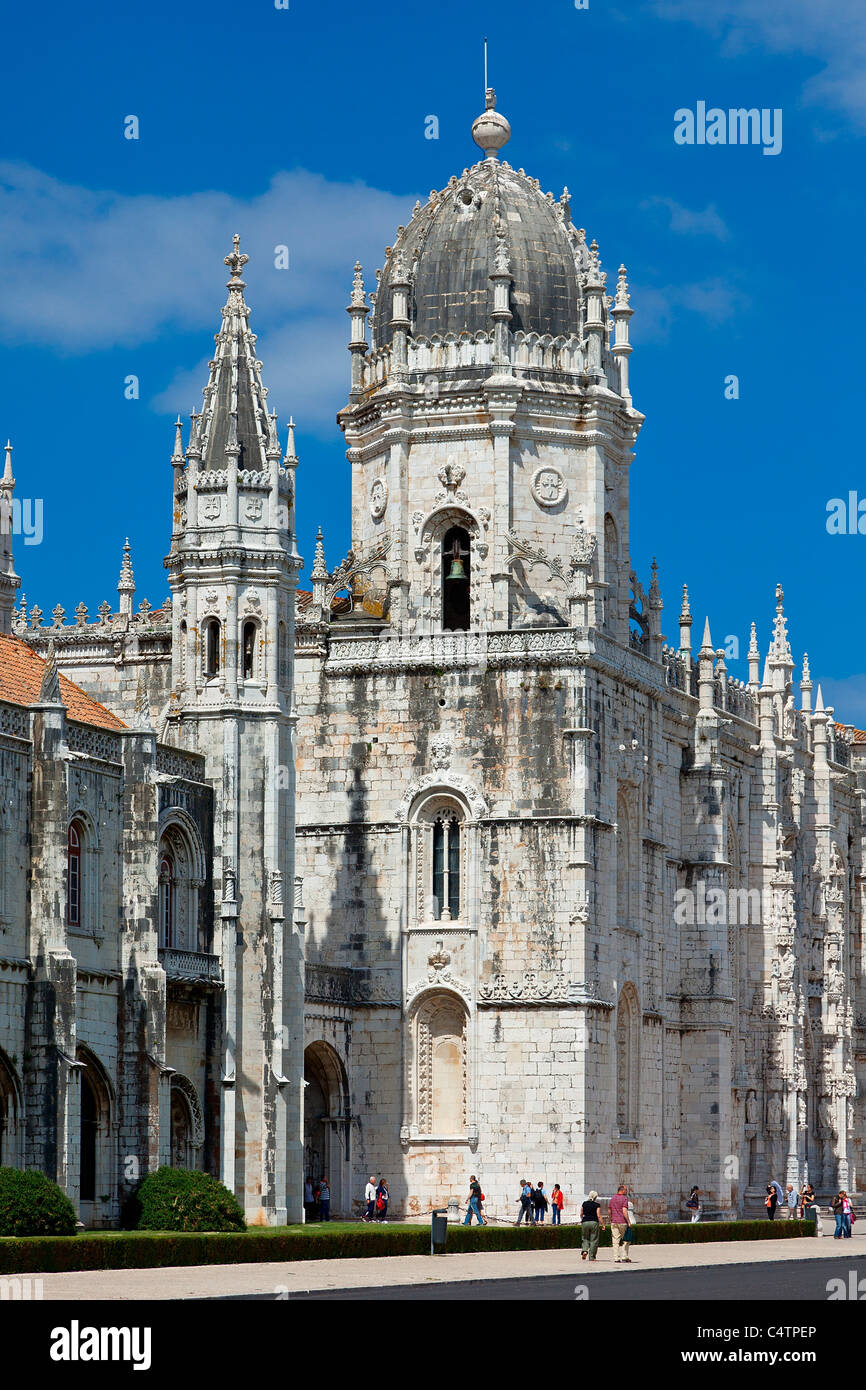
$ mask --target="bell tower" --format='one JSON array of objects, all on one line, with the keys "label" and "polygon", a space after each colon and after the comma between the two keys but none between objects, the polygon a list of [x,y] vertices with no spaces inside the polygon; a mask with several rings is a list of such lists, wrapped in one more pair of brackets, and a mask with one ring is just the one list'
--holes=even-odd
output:
[{"label": "bell tower", "polygon": [[350,305],[352,376],[349,404],[340,414],[353,478],[352,529],[354,556],[382,564],[382,598],[392,629],[406,636],[550,626],[597,628],[628,645],[632,586],[628,531],[630,462],[643,416],[633,408],[628,375],[630,302],[625,266],[619,268],[615,294],[610,296],[598,248],[572,221],[568,189],[558,199],[499,157],[512,132],[488,89],[485,110],[473,125],[473,137],[485,157],[414,208],[408,225],[399,227],[368,301],[360,265],[356,265]]},{"label": "bell tower", "polygon": [[180,420],[175,427],[172,541],[166,564],[172,596],[172,687],[166,734],[169,741],[204,754],[215,789],[215,928],[225,984],[220,1152],[222,1180],[237,1193],[250,1222],[279,1224],[299,1218],[302,1194],[303,949],[293,922],[295,751],[292,660],[295,592],[300,561],[296,550],[294,512],[296,457],[292,422],[282,460],[275,413],[269,415],[241,273],[248,260],[235,236],[232,252],[224,259],[231,277],[201,414],[194,414],[185,453]]}]

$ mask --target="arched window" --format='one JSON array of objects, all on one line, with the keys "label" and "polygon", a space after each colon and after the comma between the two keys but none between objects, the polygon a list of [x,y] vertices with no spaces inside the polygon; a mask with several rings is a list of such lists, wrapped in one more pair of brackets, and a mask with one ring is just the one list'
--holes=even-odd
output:
[{"label": "arched window", "polygon": [[471,610],[470,593],[471,559],[470,536],[463,527],[453,526],[443,536],[441,561],[442,573],[442,626],[444,630],[468,630],[470,626]]},{"label": "arched window", "polygon": [[255,621],[249,620],[244,623],[242,633],[242,662],[243,676],[244,680],[253,679],[255,675],[257,638],[257,625]]},{"label": "arched window", "polygon": [[640,895],[639,891],[640,863],[632,795],[622,787],[618,793],[616,833],[617,891],[617,925],[632,929],[636,928],[639,911]]},{"label": "arched window", "polygon": [[616,1022],[616,1055],[617,1121],[620,1137],[637,1137],[639,1106],[639,1034],[640,1024],[639,1003],[636,991],[632,984],[626,984],[620,994]]},{"label": "arched window", "polygon": [[220,624],[217,618],[208,618],[204,624],[204,676],[209,679],[216,677],[220,670]]},{"label": "arched window", "polygon": [[172,855],[166,852],[161,855],[159,865],[159,907],[158,927],[160,947],[173,948],[175,944],[174,935],[176,880]]},{"label": "arched window", "polygon": [[439,993],[423,1001],[414,1018],[414,1081],[415,1099],[413,1127],[417,1135],[427,1135],[439,1138],[454,1138],[464,1134],[467,1126],[467,1018],[464,1006],[454,995]]},{"label": "arched window", "polygon": [[432,880],[433,916],[435,920],[457,920],[460,915],[460,821],[455,810],[447,807],[438,812],[433,825],[432,846]]},{"label": "arched window", "polygon": [[606,616],[608,629],[615,629],[618,618],[619,549],[619,538],[617,528],[612,516],[607,514],[604,520],[604,582],[607,586],[606,593]]},{"label": "arched window", "polygon": [[83,827],[80,821],[74,820],[70,823],[68,830],[67,857],[68,878],[67,889],[67,924],[72,927],[80,927],[82,922],[83,888],[83,844],[84,836]]},{"label": "arched window", "polygon": [[200,896],[206,873],[204,855],[198,830],[192,818],[177,808],[172,808],[163,814],[161,821],[162,829],[158,843],[158,896],[157,909],[158,945],[161,950],[204,951],[211,949],[203,939],[200,924]]}]

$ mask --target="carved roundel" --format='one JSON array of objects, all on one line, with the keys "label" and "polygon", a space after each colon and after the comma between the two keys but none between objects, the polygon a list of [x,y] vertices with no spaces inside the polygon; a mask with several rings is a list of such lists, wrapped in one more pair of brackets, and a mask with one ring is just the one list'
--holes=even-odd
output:
[{"label": "carved roundel", "polygon": [[388,500],[388,490],[387,483],[381,478],[376,478],[371,485],[370,494],[370,510],[373,520],[379,520],[384,515]]},{"label": "carved roundel", "polygon": [[533,477],[531,487],[532,496],[538,505],[542,507],[554,507],[565,501],[567,494],[567,489],[564,478],[558,469],[548,465],[537,469]]}]

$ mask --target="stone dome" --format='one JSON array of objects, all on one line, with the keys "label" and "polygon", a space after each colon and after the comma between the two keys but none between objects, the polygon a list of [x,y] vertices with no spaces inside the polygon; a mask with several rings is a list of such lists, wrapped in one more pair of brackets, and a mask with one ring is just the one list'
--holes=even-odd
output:
[{"label": "stone dome", "polygon": [[559,336],[580,333],[581,273],[589,260],[583,237],[571,224],[567,191],[558,203],[541,191],[537,181],[490,156],[451,180],[442,193],[432,193],[426,206],[417,205],[408,227],[399,228],[396,243],[390,251],[378,285],[371,340],[374,349],[391,341],[392,291],[398,275],[409,280],[410,335],[417,337],[490,331],[494,291],[489,275],[494,268],[499,232],[513,283],[510,291],[511,330]]}]

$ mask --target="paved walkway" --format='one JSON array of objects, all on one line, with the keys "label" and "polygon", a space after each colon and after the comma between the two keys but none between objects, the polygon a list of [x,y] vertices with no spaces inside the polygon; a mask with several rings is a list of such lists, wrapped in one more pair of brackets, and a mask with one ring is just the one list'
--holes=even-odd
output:
[{"label": "paved walkway", "polygon": [[[298,1292],[532,1277],[580,1273],[581,1278],[628,1278],[631,1269],[613,1264],[613,1250],[600,1250],[596,1264],[582,1261],[579,1250],[533,1250],[427,1256],[399,1256],[137,1270],[95,1271],[40,1275],[45,1300],[167,1300],[265,1295],[287,1298]],[[711,1242],[690,1246],[677,1245],[636,1247],[633,1268],[645,1271],[758,1264],[790,1259],[821,1260],[845,1255],[866,1257],[866,1233],[857,1232],[845,1242],[829,1239],[832,1223],[823,1223],[828,1239],[811,1237],[747,1242]]]}]

